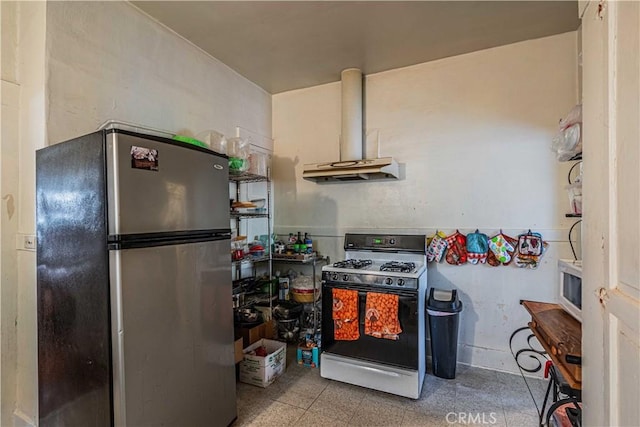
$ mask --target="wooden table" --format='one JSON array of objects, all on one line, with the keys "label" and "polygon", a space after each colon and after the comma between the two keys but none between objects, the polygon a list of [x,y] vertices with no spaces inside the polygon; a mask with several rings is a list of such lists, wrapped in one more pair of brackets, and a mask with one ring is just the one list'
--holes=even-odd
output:
[{"label": "wooden table", "polygon": [[581,391],[581,344],[582,332],[581,323],[566,312],[560,305],[556,304],[522,300],[521,303],[531,315],[531,321],[528,325],[571,388]]}]

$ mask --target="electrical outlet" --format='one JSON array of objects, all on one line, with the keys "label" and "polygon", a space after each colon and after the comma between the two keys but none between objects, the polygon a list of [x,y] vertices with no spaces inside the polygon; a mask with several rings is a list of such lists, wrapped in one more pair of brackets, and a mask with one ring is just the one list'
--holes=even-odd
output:
[{"label": "electrical outlet", "polygon": [[35,235],[25,235],[24,238],[23,245],[24,249],[33,250],[37,249],[36,248],[36,239]]},{"label": "electrical outlet", "polygon": [[35,251],[36,249],[36,236],[27,234],[16,234],[16,249],[20,250]]}]

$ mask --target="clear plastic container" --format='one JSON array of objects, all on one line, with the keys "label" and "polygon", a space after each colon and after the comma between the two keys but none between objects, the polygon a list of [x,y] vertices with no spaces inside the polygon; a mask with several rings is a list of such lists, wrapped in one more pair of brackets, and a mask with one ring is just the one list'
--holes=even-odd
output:
[{"label": "clear plastic container", "polygon": [[229,157],[229,169],[230,173],[239,173],[246,172],[249,167],[249,141],[243,138],[237,137],[227,139],[227,154]]},{"label": "clear plastic container", "polygon": [[582,186],[581,182],[577,182],[566,186],[568,194],[569,199],[570,209],[569,213],[577,215],[582,215]]},{"label": "clear plastic container", "polygon": [[219,153],[227,155],[227,143],[225,138],[223,134],[218,132],[214,130],[209,130],[198,133],[195,138],[207,144],[210,149]]},{"label": "clear plastic container", "polygon": [[248,172],[256,175],[265,176],[269,176],[269,170],[271,166],[271,155],[268,151],[261,147],[256,145],[250,144],[248,157],[249,163],[249,167]]},{"label": "clear plastic container", "polygon": [[267,176],[267,154],[255,151],[249,154],[249,171],[250,173],[262,176]]}]

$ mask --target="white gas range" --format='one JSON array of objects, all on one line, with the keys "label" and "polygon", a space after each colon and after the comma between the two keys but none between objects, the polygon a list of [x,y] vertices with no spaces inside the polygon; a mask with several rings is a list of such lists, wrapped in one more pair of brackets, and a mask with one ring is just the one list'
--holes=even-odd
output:
[{"label": "white gas range", "polygon": [[[425,335],[425,303],[427,287],[425,235],[401,235],[345,234],[345,260],[323,267],[322,271],[323,297],[322,341],[323,349],[321,356],[320,371],[322,377],[328,378],[412,398],[419,398],[426,370]],[[377,320],[378,311],[371,308],[371,298],[379,298],[380,294],[397,305],[397,315],[394,307],[393,320],[402,332],[386,335],[392,339],[376,337],[370,330],[371,320]],[[346,335],[338,331],[342,325],[336,310],[341,308],[344,291],[351,292],[347,296],[351,301],[350,313],[355,310],[357,319],[347,319],[351,328],[350,334]]]}]

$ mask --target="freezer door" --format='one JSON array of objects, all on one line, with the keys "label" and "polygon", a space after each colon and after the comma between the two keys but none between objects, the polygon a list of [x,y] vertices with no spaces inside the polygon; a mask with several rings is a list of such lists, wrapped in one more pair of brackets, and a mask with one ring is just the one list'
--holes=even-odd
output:
[{"label": "freezer door", "polygon": [[110,251],[114,398],[114,418],[116,426],[169,425],[198,426],[229,425],[236,416],[235,381],[231,279],[229,248],[229,239],[210,242]]},{"label": "freezer door", "polygon": [[109,235],[143,234],[165,232],[229,229],[229,206],[228,159],[213,152],[199,150],[184,144],[178,144],[116,132],[106,133],[107,145],[108,212]]}]

